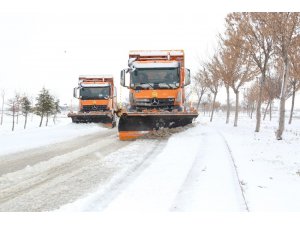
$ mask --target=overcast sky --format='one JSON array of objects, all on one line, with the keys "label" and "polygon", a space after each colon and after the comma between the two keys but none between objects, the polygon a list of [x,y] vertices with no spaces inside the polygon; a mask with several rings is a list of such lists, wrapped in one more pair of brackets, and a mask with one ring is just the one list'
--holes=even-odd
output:
[{"label": "overcast sky", "polygon": [[35,97],[43,86],[47,88],[63,102],[69,104],[72,98],[72,88],[77,85],[78,76],[84,74],[113,74],[119,82],[120,69],[127,67],[128,51],[142,49],[185,49],[186,65],[194,73],[199,67],[198,61],[212,54],[216,45],[216,35],[224,30],[224,19],[227,13],[234,11],[272,11],[296,10],[292,5],[283,7],[279,4],[265,5],[260,9],[255,2],[245,3],[245,1],[227,0],[192,1],[188,0],[174,1],[152,0],[145,1],[137,0],[116,1],[112,0],[82,1],[35,1],[29,0],[23,1],[0,1],[0,89],[5,88],[9,96],[15,91],[24,92]]}]

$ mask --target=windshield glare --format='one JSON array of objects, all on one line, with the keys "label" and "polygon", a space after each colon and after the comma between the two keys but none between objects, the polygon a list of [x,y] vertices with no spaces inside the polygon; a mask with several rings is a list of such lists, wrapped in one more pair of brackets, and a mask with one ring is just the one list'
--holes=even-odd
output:
[{"label": "windshield glare", "polygon": [[142,69],[137,69],[133,72],[131,74],[131,80],[130,84],[133,88],[137,87],[144,88],[153,88],[153,86],[159,86],[155,88],[175,88],[179,86],[179,68],[148,68],[144,68]]},{"label": "windshield glare", "polygon": [[81,99],[85,100],[90,99],[108,99],[109,97],[110,88],[108,87],[84,87],[80,89],[80,93]]}]

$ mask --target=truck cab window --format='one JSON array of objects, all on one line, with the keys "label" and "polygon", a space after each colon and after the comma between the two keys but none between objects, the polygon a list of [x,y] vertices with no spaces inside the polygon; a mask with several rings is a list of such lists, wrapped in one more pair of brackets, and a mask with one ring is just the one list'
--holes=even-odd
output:
[{"label": "truck cab window", "polygon": [[136,87],[148,89],[154,85],[158,86],[158,88],[168,88],[166,89],[174,88],[178,88],[179,82],[179,68],[139,68],[132,72],[131,75],[131,79],[130,86],[134,88]]},{"label": "truck cab window", "polygon": [[85,87],[80,90],[80,96],[81,96],[83,100],[92,99],[92,100],[101,99],[107,99],[109,97],[110,93],[110,88],[108,87]]}]

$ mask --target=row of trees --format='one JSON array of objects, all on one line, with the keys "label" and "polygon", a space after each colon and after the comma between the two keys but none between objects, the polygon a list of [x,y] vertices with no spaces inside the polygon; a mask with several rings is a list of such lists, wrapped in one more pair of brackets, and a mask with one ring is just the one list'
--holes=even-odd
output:
[{"label": "row of trees", "polygon": [[[25,119],[24,122],[24,129],[26,129],[28,116],[30,112],[40,116],[40,120],[39,127],[41,127],[45,117],[46,121],[45,125],[48,126],[48,121],[50,116],[53,115],[53,121],[55,124],[56,116],[60,112],[59,99],[57,99],[52,95],[50,94],[49,90],[43,88],[40,92],[36,98],[36,102],[33,106],[33,101],[26,95],[20,95],[19,93],[15,93],[14,97],[8,99],[6,104],[7,106],[7,112],[6,114],[12,117],[12,130],[13,132],[16,124],[18,124],[19,115],[23,115]],[[2,101],[1,112],[1,125],[3,124],[3,120],[5,96],[5,92],[2,90],[1,97]]]},{"label": "row of trees", "polygon": [[268,109],[276,98],[280,100],[279,121],[276,137],[280,141],[284,130],[285,120],[285,100],[292,96],[292,104],[289,122],[291,123],[294,108],[295,96],[300,87],[300,13],[281,12],[283,13],[234,13],[228,14],[225,20],[226,29],[224,33],[218,35],[218,39],[219,45],[214,55],[208,60],[201,62],[202,67],[198,72],[194,78],[195,85],[194,90],[198,97],[198,106],[200,105],[201,99],[205,92],[209,91],[214,96],[212,105],[211,122],[213,118],[214,103],[221,86],[226,87],[227,99],[227,112],[226,123],[229,123],[230,107],[230,88],[235,95],[235,107],[234,126],[237,126],[239,109],[240,93],[241,89],[247,88],[244,99],[248,107],[256,108],[256,122],[255,131],[259,133],[262,113],[262,104],[266,102]]}]

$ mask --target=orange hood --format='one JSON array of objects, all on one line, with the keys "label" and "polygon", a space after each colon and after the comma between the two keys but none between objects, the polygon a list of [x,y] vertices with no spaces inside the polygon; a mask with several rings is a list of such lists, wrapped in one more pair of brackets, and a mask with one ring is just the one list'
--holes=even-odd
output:
[{"label": "orange hood", "polygon": [[154,90],[130,90],[135,98],[176,98],[180,89],[168,89],[170,90],[164,89],[158,89]]}]

